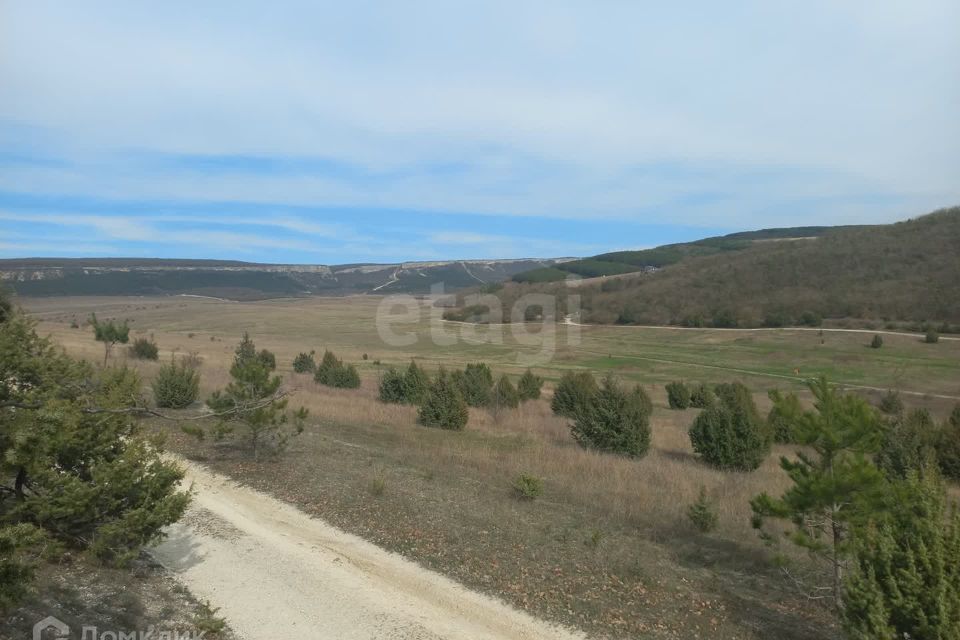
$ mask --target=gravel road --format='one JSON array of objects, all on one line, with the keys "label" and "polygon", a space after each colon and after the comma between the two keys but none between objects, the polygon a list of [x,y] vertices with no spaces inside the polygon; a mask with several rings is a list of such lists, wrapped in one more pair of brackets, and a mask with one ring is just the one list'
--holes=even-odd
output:
[{"label": "gravel road", "polygon": [[238,636],[247,640],[275,640],[279,638],[409,640],[461,639],[466,640],[574,639],[583,636],[536,619],[486,595],[480,594],[359,538],[335,528],[269,496],[241,486],[198,465],[180,461],[187,471],[186,483],[193,483],[196,498],[184,519],[169,529],[169,537],[151,551],[155,558],[174,573],[199,599],[208,599],[227,620]]}]

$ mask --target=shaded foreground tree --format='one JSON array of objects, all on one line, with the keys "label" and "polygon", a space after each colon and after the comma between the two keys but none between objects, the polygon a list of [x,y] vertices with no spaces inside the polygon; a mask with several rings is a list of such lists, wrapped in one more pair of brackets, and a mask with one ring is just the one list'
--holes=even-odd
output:
[{"label": "shaded foreground tree", "polygon": [[[207,401],[208,407],[220,417],[213,431],[214,439],[221,440],[235,434],[238,429],[242,432],[241,437],[250,450],[255,461],[259,460],[263,448],[278,454],[285,448],[290,437],[301,433],[308,411],[302,407],[291,413],[287,411],[288,400],[282,388],[282,377],[272,374],[268,363],[257,355],[252,341],[246,334],[229,372],[233,380],[222,390],[215,391]],[[184,427],[185,431],[202,438],[205,433],[198,427]]]},{"label": "shaded foreground tree", "polygon": [[929,471],[911,471],[906,480],[892,485],[889,510],[873,517],[856,537],[853,547],[854,562],[844,586],[842,618],[848,637],[854,640],[903,639],[956,640],[960,635],[960,518],[955,506],[949,507],[944,487],[931,467]]},{"label": "shaded foreground tree", "polygon": [[612,376],[606,376],[602,382],[600,387],[579,410],[571,428],[573,437],[583,446],[603,451],[622,454],[632,457],[640,457],[646,454],[649,448],[651,436],[649,420],[651,411],[651,403],[645,392],[637,385],[630,390],[624,390]]},{"label": "shaded foreground tree", "polygon": [[770,529],[771,521],[786,525],[776,529],[787,539],[826,563],[828,578],[822,583],[802,585],[810,597],[831,599],[838,609],[842,607],[843,582],[845,571],[851,560],[851,537],[856,526],[861,525],[869,514],[884,507],[885,478],[871,459],[878,449],[882,426],[874,409],[860,397],[842,393],[829,385],[825,377],[807,384],[815,399],[814,410],[793,416],[792,430],[797,442],[806,448],[796,453],[796,458],[782,457],[780,465],[794,484],[777,499],[763,492],[752,500],[753,525],[767,542],[773,543],[780,539]]},{"label": "shaded foreground tree", "polygon": [[941,429],[937,446],[937,457],[942,473],[947,477],[955,481],[960,481],[960,405],[956,405],[949,418],[944,424]]},{"label": "shaded foreground tree", "polygon": [[75,361],[36,334],[32,323],[13,309],[0,324],[0,561],[0,604],[13,602],[22,592],[29,579],[37,545],[43,543],[48,554],[57,555],[63,550],[89,551],[101,559],[121,563],[131,558],[143,546],[161,538],[163,527],[178,520],[188,503],[189,495],[176,489],[183,471],[162,457],[159,442],[146,440],[131,413],[141,401],[139,379],[131,369],[108,369],[95,372],[87,363]]}]

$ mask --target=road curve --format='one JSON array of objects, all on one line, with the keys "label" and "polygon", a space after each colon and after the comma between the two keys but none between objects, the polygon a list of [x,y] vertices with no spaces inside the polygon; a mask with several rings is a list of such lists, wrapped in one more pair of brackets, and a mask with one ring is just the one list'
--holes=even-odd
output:
[{"label": "road curve", "polygon": [[247,640],[274,640],[278,638],[410,640],[488,640],[582,639],[583,635],[540,621],[493,598],[469,590],[455,582],[331,526],[269,496],[239,485],[198,465],[180,461],[187,473],[185,483],[194,485],[194,500],[183,521],[169,528],[167,539],[151,550],[152,555],[179,578],[198,598],[210,601],[228,621],[238,636]]}]

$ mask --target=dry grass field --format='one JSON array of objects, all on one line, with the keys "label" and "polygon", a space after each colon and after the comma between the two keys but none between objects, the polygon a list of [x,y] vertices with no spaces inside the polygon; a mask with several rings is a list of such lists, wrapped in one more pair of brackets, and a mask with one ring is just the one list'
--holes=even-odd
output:
[{"label": "dry grass field", "polygon": [[[233,448],[194,442],[172,424],[156,419],[155,427],[168,433],[173,448],[340,526],[537,614],[578,625],[602,637],[749,638],[833,638],[830,613],[795,592],[749,525],[749,499],[764,489],[775,493],[787,486],[775,454],[790,455],[790,447],[779,447],[760,469],[750,474],[718,472],[700,463],[691,452],[687,431],[696,411],[668,411],[662,384],[674,379],[709,382],[739,380],[755,390],[760,410],[768,409],[765,390],[775,387],[799,389],[802,378],[822,373],[851,386],[902,389],[909,404],[929,407],[941,418],[960,395],[960,340],[925,345],[915,336],[885,335],[884,349],[867,349],[871,333],[776,331],[755,332],[558,326],[556,355],[534,368],[550,382],[567,369],[587,369],[642,383],[655,402],[651,453],[639,461],[584,450],[573,443],[566,420],[553,416],[545,398],[496,419],[475,409],[464,432],[444,432],[415,425],[415,409],[377,402],[377,378],[387,365],[403,366],[412,357],[431,369],[483,359],[497,372],[520,374],[526,365],[517,358],[537,351],[505,330],[501,345],[490,341],[501,329],[441,325],[458,339],[449,346],[434,345],[425,309],[420,320],[395,324],[394,331],[410,330],[418,341],[402,346],[387,346],[376,331],[378,297],[233,302],[194,298],[72,298],[19,300],[40,322],[39,328],[75,355],[101,361],[104,350],[82,323],[89,314],[130,319],[133,336],[154,335],[162,357],[193,353],[200,359],[204,393],[225,385],[235,345],[246,330],[260,347],[274,351],[295,405],[310,408],[310,424],[283,458],[255,464]],[[328,389],[290,370],[297,352],[326,348],[359,367],[364,385],[356,391]],[[720,516],[718,530],[708,535],[697,533],[685,514],[704,486]],[[511,496],[511,482],[523,472],[544,478],[543,497],[522,503]],[[159,364],[126,359],[124,347],[117,347],[111,359],[139,368],[148,381]],[[788,553],[790,561],[805,564],[805,557]]]}]

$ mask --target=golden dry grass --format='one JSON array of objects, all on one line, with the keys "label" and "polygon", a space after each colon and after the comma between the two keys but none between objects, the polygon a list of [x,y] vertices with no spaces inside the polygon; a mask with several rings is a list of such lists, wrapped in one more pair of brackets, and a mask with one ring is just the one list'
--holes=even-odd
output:
[{"label": "golden dry grass", "polygon": [[[507,345],[389,348],[379,341],[373,321],[376,299],[288,301],[236,304],[195,299],[32,301],[42,333],[48,333],[74,355],[99,363],[103,353],[88,329],[69,329],[69,320],[96,310],[101,317],[130,317],[134,335],[153,335],[160,347],[161,363],[174,355],[193,354],[200,360],[202,394],[227,385],[234,348],[243,330],[249,330],[259,347],[274,351],[294,408],[303,405],[312,413],[307,431],[292,443],[289,468],[252,467],[240,458],[222,460],[222,469],[391,548],[406,552],[479,588],[487,588],[544,614],[604,628],[624,616],[628,630],[645,629],[651,616],[672,615],[678,628],[691,622],[683,603],[668,604],[679,580],[692,598],[728,598],[712,638],[764,637],[769,630],[785,638],[831,637],[832,630],[811,631],[823,614],[792,595],[768,564],[768,555],[750,525],[750,499],[762,491],[778,494],[789,485],[777,459],[793,450],[778,446],[758,470],[748,473],[721,472],[695,458],[686,432],[697,411],[669,411],[662,383],[674,379],[740,379],[753,388],[761,412],[770,407],[764,390],[773,385],[769,377],[725,374],[721,368],[702,378],[675,364],[636,364],[625,368],[608,354],[643,349],[612,329],[609,340],[562,348],[552,362],[536,370],[548,380],[544,398],[495,417],[473,408],[465,432],[448,432],[418,426],[415,407],[382,404],[377,398],[377,380],[388,365],[402,366],[414,356],[429,369],[484,359],[498,372],[520,373]],[[552,383],[566,368],[608,369],[624,380],[642,382],[654,402],[651,450],[640,460],[583,450],[571,437],[568,421],[553,415],[548,406]],[[812,345],[785,345],[790,336],[779,336],[759,350],[755,338],[734,334],[702,335],[669,333],[664,348],[685,349],[692,341],[744,359],[730,364],[770,370],[770,363]],[[291,371],[291,362],[299,351],[329,348],[359,368],[363,384],[359,390],[329,389]],[[686,512],[704,487],[718,515],[718,530],[707,538],[694,531]],[[544,496],[520,510],[509,497],[509,483],[522,472],[544,479]],[[603,552],[582,563],[583,545],[557,530],[584,538],[592,531],[611,536]],[[138,368],[148,385],[160,364],[129,359],[124,347],[116,347],[111,361]],[[643,588],[658,606],[647,613],[635,611],[620,599]],[[430,519],[440,542],[432,552],[422,541],[425,520]],[[910,400],[943,413],[953,404],[942,399],[914,397]],[[850,352],[838,351],[834,362],[874,355],[853,351],[855,338],[845,336]],[[543,573],[544,557],[574,577],[568,580]],[[528,598],[530,590],[560,588],[565,591],[538,602]],[[443,517],[422,518],[418,513],[443,508]],[[497,531],[502,540],[481,540],[486,531]],[[942,390],[953,389],[955,378],[941,381]],[[770,616],[758,628],[751,616]],[[216,450],[202,449],[216,466]],[[766,362],[751,361],[766,348]],[[953,376],[953,370],[937,359],[936,365]],[[511,562],[521,567],[521,578],[512,573]],[[903,350],[924,349],[903,341]],[[653,572],[649,580],[633,574]],[[796,338],[808,342],[815,333]],[[180,442],[184,452],[196,449]]]}]

